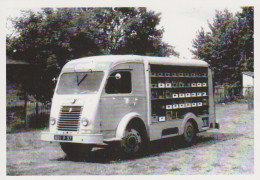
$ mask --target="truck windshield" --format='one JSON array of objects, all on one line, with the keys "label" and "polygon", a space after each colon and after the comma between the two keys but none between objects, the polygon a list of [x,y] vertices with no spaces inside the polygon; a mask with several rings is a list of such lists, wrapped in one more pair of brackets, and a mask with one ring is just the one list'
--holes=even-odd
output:
[{"label": "truck windshield", "polygon": [[104,75],[104,72],[74,72],[70,73],[63,73],[60,78],[57,90],[58,95],[59,94],[79,94],[96,93],[99,89],[100,85]]}]

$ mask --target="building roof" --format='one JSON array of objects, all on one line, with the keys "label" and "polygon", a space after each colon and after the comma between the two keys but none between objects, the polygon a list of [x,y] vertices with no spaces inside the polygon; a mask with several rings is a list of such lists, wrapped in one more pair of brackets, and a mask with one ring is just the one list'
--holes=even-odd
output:
[{"label": "building roof", "polygon": [[27,64],[27,65],[30,63],[26,62],[19,60],[15,60],[7,58],[6,59],[6,64]]},{"label": "building roof", "polygon": [[252,77],[254,77],[254,72],[247,71],[249,72],[242,72],[242,74]]}]

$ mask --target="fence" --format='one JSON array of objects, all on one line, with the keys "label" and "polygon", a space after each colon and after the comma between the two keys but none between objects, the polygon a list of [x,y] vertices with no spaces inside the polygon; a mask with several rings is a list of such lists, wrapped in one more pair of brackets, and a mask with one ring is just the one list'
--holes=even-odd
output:
[{"label": "fence", "polygon": [[50,104],[46,104],[38,102],[30,102],[27,104],[27,108],[25,120],[25,126],[28,127],[34,127],[38,128],[41,127],[45,127],[48,123],[50,111]]},{"label": "fence", "polygon": [[24,102],[21,101],[22,103],[14,105],[14,104],[7,105],[7,124],[14,124],[22,120],[24,124],[25,127],[44,127],[47,123],[49,118],[50,110],[50,103],[48,104],[46,104],[38,102],[33,101],[35,102],[28,101],[27,104],[26,109],[26,113],[24,113],[25,111]]},{"label": "fence", "polygon": [[41,114],[49,114],[50,112],[50,103],[46,104],[38,102],[30,102],[30,100],[27,104],[27,108],[26,117],[29,117],[36,114],[40,115]]},{"label": "fence", "polygon": [[222,86],[220,87],[215,87],[214,92],[215,103],[225,103],[234,101],[238,100],[247,102],[249,107],[249,109],[251,109],[253,108],[254,98],[254,87],[226,87]]}]

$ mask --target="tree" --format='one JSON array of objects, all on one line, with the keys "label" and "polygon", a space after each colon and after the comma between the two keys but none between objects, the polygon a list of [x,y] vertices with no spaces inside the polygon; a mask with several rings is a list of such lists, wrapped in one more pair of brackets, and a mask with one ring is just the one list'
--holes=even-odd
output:
[{"label": "tree", "polygon": [[215,73],[215,82],[222,84],[241,84],[241,71],[253,71],[253,41],[254,43],[253,36],[253,18],[253,7],[243,7],[241,13],[234,15],[227,10],[221,11],[216,11],[216,15],[211,25],[209,22],[210,32],[205,32],[203,28],[199,31],[196,37],[193,42],[194,51],[192,51],[196,58],[202,59],[208,62],[214,71]]},{"label": "tree", "polygon": [[39,100],[45,102],[50,100],[53,94],[54,84],[51,80],[58,75],[65,63],[71,59],[100,54],[126,54],[151,55],[160,56],[179,55],[174,50],[172,46],[162,42],[163,29],[158,29],[157,26],[160,21],[160,15],[150,11],[149,12],[144,8],[61,8],[55,9],[49,8],[45,8],[38,12],[30,10],[24,12],[23,17],[14,19],[13,22],[17,35],[7,37],[7,55],[12,58],[25,61],[37,66],[37,71],[32,72],[28,72],[30,79],[22,85],[26,86],[22,89]]}]

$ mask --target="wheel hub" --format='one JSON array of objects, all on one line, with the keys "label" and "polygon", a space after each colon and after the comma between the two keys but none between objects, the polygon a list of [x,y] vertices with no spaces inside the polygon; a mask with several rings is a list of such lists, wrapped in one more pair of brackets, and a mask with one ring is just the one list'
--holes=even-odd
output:
[{"label": "wheel hub", "polygon": [[127,140],[127,144],[132,147],[136,146],[138,143],[137,137],[133,136],[129,137]]},{"label": "wheel hub", "polygon": [[193,128],[190,126],[188,126],[187,131],[187,135],[188,137],[192,137],[193,135]]},{"label": "wheel hub", "polygon": [[184,139],[186,142],[187,143],[191,143],[193,140],[195,134],[194,129],[191,123],[187,122],[189,123],[186,123],[184,131]]},{"label": "wheel hub", "polygon": [[141,142],[141,137],[139,133],[134,129],[129,129],[128,131],[127,129],[125,136],[123,140],[123,147],[125,152],[130,153],[136,152],[140,149],[139,145]]}]

